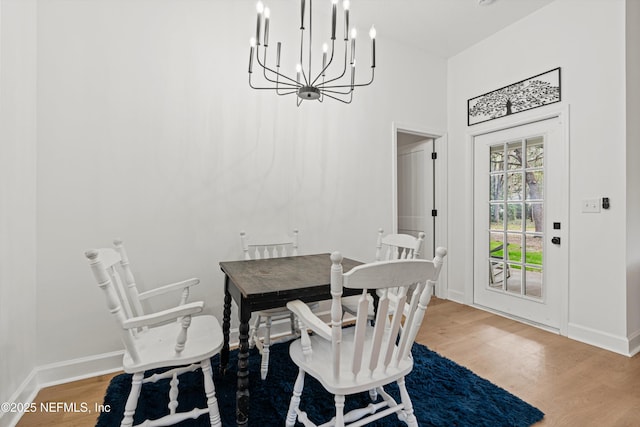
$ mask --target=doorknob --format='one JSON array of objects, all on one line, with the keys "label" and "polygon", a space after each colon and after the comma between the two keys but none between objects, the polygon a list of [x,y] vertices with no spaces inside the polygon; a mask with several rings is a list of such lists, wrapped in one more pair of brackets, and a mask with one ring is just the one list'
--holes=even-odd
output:
[{"label": "doorknob", "polygon": [[554,236],[553,238],[552,236],[551,243],[553,244],[560,245],[561,241],[560,237]]}]

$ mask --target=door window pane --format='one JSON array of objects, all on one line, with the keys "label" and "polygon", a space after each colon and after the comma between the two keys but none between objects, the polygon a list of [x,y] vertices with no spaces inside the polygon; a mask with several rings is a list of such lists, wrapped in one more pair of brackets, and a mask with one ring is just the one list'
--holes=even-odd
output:
[{"label": "door window pane", "polygon": [[523,235],[519,233],[507,233],[508,252],[508,260],[510,261],[523,262],[522,255],[522,243]]},{"label": "door window pane", "polygon": [[504,203],[492,203],[489,207],[490,211],[489,215],[490,221],[490,230],[504,230]]},{"label": "door window pane", "polygon": [[507,200],[523,200],[523,181],[521,172],[515,173],[507,173]]},{"label": "door window pane", "polygon": [[543,246],[542,237],[540,236],[527,235],[525,238],[526,244],[525,248],[526,258],[525,262],[530,265],[542,266],[543,256]]},{"label": "door window pane", "polygon": [[523,167],[522,156],[522,141],[517,141],[508,144],[507,150],[508,154],[507,159],[507,170],[513,170],[520,169]]},{"label": "door window pane", "polygon": [[543,278],[542,269],[540,268],[527,267],[526,271],[525,284],[525,290],[524,294],[528,296],[533,297],[542,298],[542,284]]},{"label": "door window pane", "polygon": [[497,174],[493,175],[490,175],[490,201],[499,201],[503,200],[504,196],[504,174]]},{"label": "door window pane", "polygon": [[502,144],[497,146],[491,147],[490,152],[490,172],[500,171],[504,170],[504,148]]},{"label": "door window pane", "polygon": [[522,294],[522,283],[521,266],[517,264],[512,264],[508,263],[506,267],[505,276],[506,274],[506,291],[510,293],[518,294],[518,295]]},{"label": "door window pane", "polygon": [[543,180],[544,174],[543,170],[527,171],[526,176],[525,182],[526,186],[526,200],[543,200],[544,181]]},{"label": "door window pane", "polygon": [[542,203],[526,203],[526,231],[540,233],[544,232],[544,212]]},{"label": "door window pane", "polygon": [[507,203],[507,229],[511,231],[522,231],[522,219],[523,203]]},{"label": "door window pane", "polygon": [[493,258],[504,259],[504,233],[500,232],[501,233],[491,232],[490,234],[489,249],[490,257]]},{"label": "door window pane", "polygon": [[544,160],[543,139],[542,135],[537,137],[531,138],[526,140],[527,154],[527,168],[542,167]]}]

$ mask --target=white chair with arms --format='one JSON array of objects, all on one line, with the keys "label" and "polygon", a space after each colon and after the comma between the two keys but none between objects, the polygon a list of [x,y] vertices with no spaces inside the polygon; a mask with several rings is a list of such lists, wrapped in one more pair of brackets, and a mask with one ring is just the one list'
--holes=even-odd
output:
[{"label": "white chair with arms", "polygon": [[138,289],[134,276],[131,269],[129,259],[122,240],[118,238],[113,241],[114,248],[120,256],[120,267],[124,280],[118,275],[114,277],[115,281],[114,285],[119,296],[127,317],[140,316],[146,314],[141,303],[155,297],[169,293],[176,292],[180,292],[180,298],[177,305],[183,305],[187,302],[191,288],[201,282],[196,278],[192,278],[177,282],[164,285],[141,293]]},{"label": "white chair with arms", "polygon": [[[420,327],[446,252],[445,248],[437,248],[434,261],[409,259],[379,262],[361,265],[344,274],[341,266],[342,256],[337,252],[331,255],[331,290],[332,300],[330,325],[326,324],[312,313],[306,304],[300,301],[288,302],[287,307],[297,315],[303,326],[301,337],[290,345],[290,356],[299,369],[286,419],[286,426],[293,427],[297,420],[307,427],[317,427],[300,407],[306,373],[313,376],[334,396],[335,408],[335,418],[327,424],[339,427],[354,425],[360,426],[395,413],[400,420],[412,427],[418,426],[404,378],[412,371],[413,363],[411,348]],[[342,328],[342,298],[343,288],[362,289],[357,314],[355,327]],[[380,394],[382,400],[344,414],[345,396],[368,391],[373,401]],[[366,296],[370,288],[382,292],[374,326],[368,320],[368,302]],[[396,295],[401,305],[406,307],[404,311],[397,310],[391,315],[389,311],[390,301],[387,295],[393,287],[398,289]],[[396,381],[400,391],[401,402],[397,402],[384,390],[384,386]],[[409,301],[406,293],[413,285],[415,289]],[[310,336],[306,328],[314,332]]]},{"label": "white chair with arms", "polygon": [[[120,328],[125,349],[123,360],[123,368],[126,373],[133,374],[131,390],[126,402],[121,427],[133,426],[134,417],[143,384],[170,378],[168,414],[161,418],[145,422],[141,425],[167,426],[208,414],[211,426],[221,426],[221,420],[216,397],[210,358],[219,352],[223,344],[223,334],[219,323],[215,317],[207,315],[195,316],[203,311],[204,302],[185,303],[172,308],[154,313],[140,315],[128,313],[124,307],[129,306],[130,310],[136,310],[135,305],[122,288],[117,290],[118,283],[122,284],[121,275],[122,267],[128,264],[119,252],[111,248],[88,250],[85,254],[98,285],[105,293],[108,308]],[[195,408],[189,411],[178,412],[178,376],[186,372],[194,371],[199,368],[202,370],[207,406],[203,408]],[[145,377],[145,372],[160,368],[168,368],[164,372]]]}]

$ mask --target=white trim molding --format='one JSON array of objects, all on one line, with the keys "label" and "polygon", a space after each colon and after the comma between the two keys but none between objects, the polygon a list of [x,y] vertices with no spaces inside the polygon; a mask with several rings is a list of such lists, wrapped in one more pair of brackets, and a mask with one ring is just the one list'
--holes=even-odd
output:
[{"label": "white trim molding", "polygon": [[630,340],[623,336],[618,336],[590,328],[572,323],[569,323],[568,328],[568,338],[572,339],[601,348],[607,350],[626,356],[633,356],[630,352]]}]

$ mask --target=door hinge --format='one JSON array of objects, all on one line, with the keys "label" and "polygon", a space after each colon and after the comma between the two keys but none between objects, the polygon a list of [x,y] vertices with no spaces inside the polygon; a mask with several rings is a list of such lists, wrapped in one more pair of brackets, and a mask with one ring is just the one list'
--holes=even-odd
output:
[{"label": "door hinge", "polygon": [[433,209],[431,212],[432,217],[436,217],[438,212],[437,213],[437,209]]},{"label": "door hinge", "polygon": [[431,154],[431,158],[434,160],[436,160],[438,156],[437,157],[437,152],[432,152]]}]

